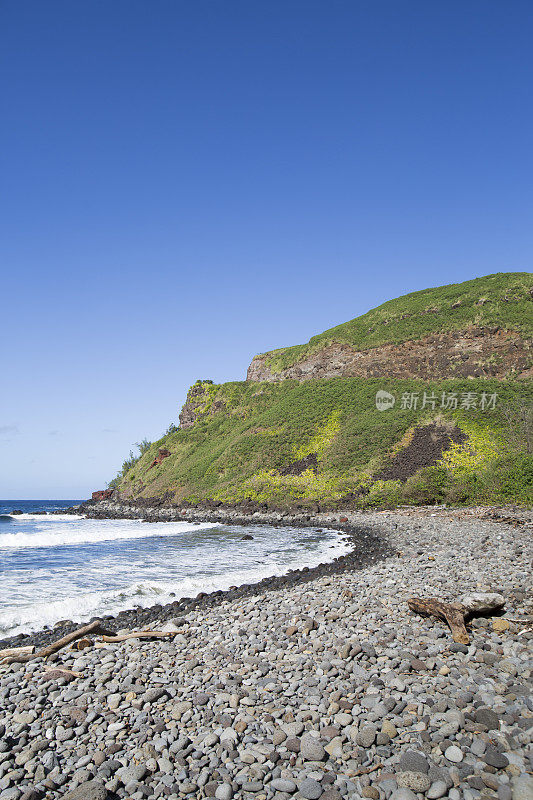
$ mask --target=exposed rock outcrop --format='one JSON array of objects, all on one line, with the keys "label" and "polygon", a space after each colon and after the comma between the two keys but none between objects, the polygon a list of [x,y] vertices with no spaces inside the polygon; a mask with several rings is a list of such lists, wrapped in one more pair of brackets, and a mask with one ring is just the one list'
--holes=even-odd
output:
[{"label": "exposed rock outcrop", "polygon": [[92,492],[92,500],[98,501],[110,499],[113,494],[113,489],[108,489],[106,490],[100,490]]},{"label": "exposed rock outcrop", "polygon": [[449,449],[454,443],[461,444],[465,442],[467,437],[459,428],[451,425],[440,425],[432,424],[415,428],[411,441],[392,458],[385,468],[375,475],[375,479],[388,480],[399,480],[404,482],[420,469],[437,464],[445,451]]},{"label": "exposed rock outcrop", "polygon": [[299,362],[279,372],[273,372],[268,363],[271,353],[255,356],[248,369],[247,381],[278,381],[286,379],[307,380],[339,377],[433,379],[475,377],[482,377],[502,379],[511,376],[523,379],[533,377],[531,362],[533,355],[532,343],[513,331],[472,327],[464,331],[456,331],[433,335],[423,338],[359,351],[347,344],[333,343],[314,352]]},{"label": "exposed rock outcrop", "polygon": [[316,453],[311,453],[306,456],[298,460],[291,463],[284,468],[279,470],[279,471],[282,476],[293,475],[300,475],[310,469],[316,474],[318,471],[318,461]]},{"label": "exposed rock outcrop", "polygon": [[171,454],[169,450],[165,448],[160,448],[156,457],[150,465],[150,469],[161,463],[166,458],[170,456]]},{"label": "exposed rock outcrop", "polygon": [[187,395],[186,402],[182,408],[179,417],[180,428],[185,429],[193,427],[197,420],[202,416],[208,414],[213,414],[225,408],[224,402],[212,399],[211,393],[212,381],[203,380],[205,381],[197,381],[189,390]]}]

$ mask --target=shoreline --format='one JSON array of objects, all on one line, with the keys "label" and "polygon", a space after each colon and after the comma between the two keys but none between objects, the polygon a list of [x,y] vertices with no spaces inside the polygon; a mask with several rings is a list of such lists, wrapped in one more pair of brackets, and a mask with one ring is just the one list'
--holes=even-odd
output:
[{"label": "shoreline", "polygon": [[[89,643],[83,650],[63,649],[48,658],[0,666],[0,690],[4,699],[3,736],[10,750],[2,755],[2,788],[11,800],[125,800],[129,798],[268,800],[526,800],[533,790],[532,761],[527,751],[533,732],[532,676],[533,598],[529,569],[533,515],[515,510],[418,508],[350,516],[347,523],[381,543],[386,539],[391,554],[359,566],[305,573],[270,586],[255,584],[240,591],[199,599],[154,627],[173,632],[171,639]],[[445,623],[410,612],[407,598],[437,596],[449,603],[475,591],[502,593],[506,607],[492,617],[474,618],[469,626],[469,644],[455,644]]]},{"label": "shoreline", "polygon": [[[331,575],[360,570],[371,564],[394,556],[396,551],[390,537],[393,532],[385,523],[387,516],[397,514],[404,518],[432,516],[475,517],[515,526],[522,523],[533,527],[533,512],[512,506],[495,507],[470,507],[450,509],[442,506],[405,507],[400,509],[365,511],[342,510],[312,513],[308,510],[293,512],[274,510],[257,510],[246,513],[238,509],[223,507],[217,510],[196,507],[178,508],[161,505],[138,504],[121,501],[100,500],[84,502],[77,506],[51,511],[49,515],[81,513],[92,519],[139,519],[146,523],[179,521],[204,523],[209,522],[246,527],[263,525],[298,528],[319,527],[345,534],[353,546],[349,552],[329,562],[323,562],[313,567],[290,569],[281,576],[268,576],[258,581],[223,590],[201,592],[194,597],[182,597],[171,603],[126,609],[115,614],[92,617],[87,622],[100,618],[109,629],[140,628],[159,624],[190,611],[213,608],[223,602],[251,596],[301,583],[308,583],[324,575]],[[85,623],[62,620],[53,626],[0,639],[0,648],[33,645],[40,648],[73,631]],[[379,517],[384,520],[380,526]]]},{"label": "shoreline", "polygon": [[[344,534],[349,538],[350,551],[330,561],[320,563],[313,567],[290,569],[282,575],[267,576],[258,581],[244,584],[225,590],[220,589],[212,592],[201,592],[194,597],[183,597],[165,605],[157,604],[148,607],[132,608],[114,614],[101,616],[107,628],[141,627],[162,622],[194,609],[211,608],[224,600],[250,596],[268,590],[278,589],[293,583],[306,583],[321,575],[338,574],[350,570],[358,570],[393,553],[386,541],[359,524],[353,524],[325,522],[303,515],[285,516],[281,522],[278,514],[264,513],[261,518],[219,513],[215,515],[195,509],[190,515],[171,518],[163,512],[163,519],[153,519],[149,521],[215,522],[245,527],[251,527],[264,525],[295,528],[318,527]],[[0,638],[0,648],[33,645],[40,647],[74,631],[84,623],[67,620],[36,631]],[[130,514],[110,513],[104,516],[101,509],[87,516],[94,519],[145,519],[142,509],[129,509]],[[52,513],[78,513],[73,508]]]}]

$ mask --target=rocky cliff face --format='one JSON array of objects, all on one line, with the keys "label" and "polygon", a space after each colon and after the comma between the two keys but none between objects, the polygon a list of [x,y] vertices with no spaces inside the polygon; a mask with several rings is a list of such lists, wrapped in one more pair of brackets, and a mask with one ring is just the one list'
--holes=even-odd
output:
[{"label": "rocky cliff face", "polygon": [[212,381],[197,381],[189,390],[187,395],[186,402],[182,408],[179,417],[180,428],[185,429],[193,427],[197,420],[203,415],[216,413],[224,408],[224,403],[213,398],[212,394],[214,387]]},{"label": "rocky cliff face", "polygon": [[347,344],[333,343],[310,354],[297,363],[279,372],[273,372],[268,364],[269,354],[258,355],[253,359],[247,372],[247,381],[266,381],[270,382],[292,379],[300,381],[340,377],[432,379],[481,377],[503,379],[510,376],[521,379],[533,377],[533,349],[530,341],[524,339],[517,332],[495,328],[480,328],[472,327],[463,331],[454,331],[430,336],[397,344],[390,344],[366,350],[357,350]]}]

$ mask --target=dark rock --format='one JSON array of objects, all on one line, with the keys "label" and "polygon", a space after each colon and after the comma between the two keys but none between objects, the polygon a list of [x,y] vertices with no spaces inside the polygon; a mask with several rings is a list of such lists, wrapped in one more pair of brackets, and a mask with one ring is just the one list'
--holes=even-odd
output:
[{"label": "dark rock", "polygon": [[488,708],[478,708],[474,716],[476,723],[484,726],[489,730],[499,730],[499,716],[492,710]]},{"label": "dark rock", "polygon": [[449,648],[450,652],[466,654],[468,654],[468,648],[466,645],[454,642],[449,645]]},{"label": "dark rock", "polygon": [[504,769],[510,764],[506,756],[499,752],[493,747],[489,745],[483,757],[485,763],[497,769]]},{"label": "dark rock", "polygon": [[63,800],[106,800],[108,793],[103,783],[93,780],[81,784],[63,795]]},{"label": "dark rock", "polygon": [[402,754],[399,764],[399,771],[403,772],[407,771],[414,772],[419,772],[427,774],[429,770],[429,763],[426,757],[420,752],[413,750],[408,750]]}]

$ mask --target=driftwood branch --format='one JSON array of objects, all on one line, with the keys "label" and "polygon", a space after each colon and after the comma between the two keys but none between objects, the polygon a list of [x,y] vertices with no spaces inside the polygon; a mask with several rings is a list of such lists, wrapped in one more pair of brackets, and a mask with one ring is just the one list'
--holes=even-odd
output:
[{"label": "driftwood branch", "polygon": [[505,599],[503,595],[493,592],[474,592],[462,596],[460,602],[445,603],[435,598],[410,598],[407,602],[411,611],[426,616],[432,616],[445,621],[449,625],[455,642],[463,644],[469,644],[469,637],[464,623],[473,616],[491,616],[501,611],[505,604]]},{"label": "driftwood branch", "polygon": [[110,643],[118,643],[130,639],[140,638],[152,639],[154,638],[159,639],[163,639],[175,636],[175,632],[150,631],[136,631],[115,635],[103,635],[102,638],[103,642]]},{"label": "driftwood branch", "polygon": [[112,635],[111,632],[106,630],[102,625],[100,620],[96,620],[88,624],[79,628],[71,633],[52,643],[37,652],[31,653],[21,653],[10,656],[3,659],[2,664],[20,663],[24,663],[37,658],[46,658],[76,640],[88,634],[97,634]]},{"label": "driftwood branch", "polygon": [[423,616],[433,616],[444,621],[449,625],[454,641],[458,643],[465,644],[469,644],[469,637],[465,625],[465,617],[467,610],[461,603],[445,603],[434,598],[429,599],[417,598],[411,598],[407,601],[410,610]]},{"label": "driftwood branch", "polygon": [[31,654],[35,651],[35,647],[32,645],[27,645],[29,646],[24,646],[4,649],[0,650],[0,663],[4,658],[20,655]]}]

